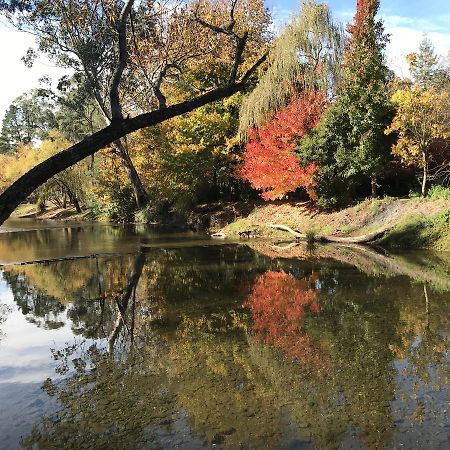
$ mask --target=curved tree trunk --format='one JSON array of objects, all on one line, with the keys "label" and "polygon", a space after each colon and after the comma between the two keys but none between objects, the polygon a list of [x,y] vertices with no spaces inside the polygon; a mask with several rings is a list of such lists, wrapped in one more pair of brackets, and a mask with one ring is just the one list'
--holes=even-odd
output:
[{"label": "curved tree trunk", "polygon": [[216,89],[193,99],[131,118],[114,120],[111,124],[74,145],[42,162],[23,175],[0,195],[0,225],[6,220],[17,207],[22,202],[36,189],[57,174],[130,133],[146,127],[153,126],[169,119],[194,110],[211,102],[226,98],[245,88],[246,84],[246,76],[243,81],[221,88]]},{"label": "curved tree trunk", "polygon": [[147,203],[148,197],[147,193],[142,183],[139,175],[135,168],[127,149],[120,139],[113,144],[116,149],[116,153],[120,159],[123,166],[127,174],[129,180],[132,187],[137,207],[142,208]]}]

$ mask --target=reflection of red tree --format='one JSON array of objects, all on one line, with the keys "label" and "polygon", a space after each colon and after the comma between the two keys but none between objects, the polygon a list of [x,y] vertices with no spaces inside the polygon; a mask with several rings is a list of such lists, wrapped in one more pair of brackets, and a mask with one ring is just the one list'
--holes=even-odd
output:
[{"label": "reflection of red tree", "polygon": [[268,271],[257,279],[244,306],[250,309],[253,321],[252,330],[258,339],[282,349],[288,356],[317,369],[323,368],[324,364],[320,357],[320,353],[302,329],[301,321],[306,311],[310,311],[316,314],[320,314],[320,308],[317,302],[317,292],[310,287],[316,277],[315,273],[306,279],[298,280],[284,272]]}]

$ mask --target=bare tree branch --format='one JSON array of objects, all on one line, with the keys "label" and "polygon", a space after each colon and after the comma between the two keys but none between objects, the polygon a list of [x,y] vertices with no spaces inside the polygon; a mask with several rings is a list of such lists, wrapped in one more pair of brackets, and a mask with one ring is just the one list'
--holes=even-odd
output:
[{"label": "bare tree branch", "polygon": [[248,36],[248,32],[245,32],[243,36],[235,38],[236,44],[235,56],[232,67],[230,73],[228,82],[231,83],[235,81],[236,79],[238,69],[242,61],[242,56],[247,42]]}]

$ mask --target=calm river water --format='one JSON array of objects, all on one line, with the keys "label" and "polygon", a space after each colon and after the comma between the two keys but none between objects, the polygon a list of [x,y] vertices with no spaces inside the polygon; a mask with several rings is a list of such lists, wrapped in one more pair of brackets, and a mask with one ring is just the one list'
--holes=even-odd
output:
[{"label": "calm river water", "polygon": [[[218,242],[196,234],[157,234],[144,227],[91,225],[47,228],[20,221],[21,231],[0,234],[0,449],[40,448],[113,449],[155,448],[304,449],[365,448],[450,449],[450,255],[428,253],[386,254],[367,249],[332,246],[311,247],[262,241]],[[3,230],[16,228],[18,224],[10,221]]]}]

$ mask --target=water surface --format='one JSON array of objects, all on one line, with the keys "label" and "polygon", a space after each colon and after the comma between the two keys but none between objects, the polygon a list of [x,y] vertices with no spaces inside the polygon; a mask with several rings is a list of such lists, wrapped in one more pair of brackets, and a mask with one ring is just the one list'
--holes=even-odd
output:
[{"label": "water surface", "polygon": [[264,448],[276,449],[311,448],[449,448],[450,444],[450,281],[450,257],[444,254],[418,253],[387,255],[367,250],[331,246],[310,248],[265,242],[219,243],[201,235],[159,234],[145,228],[88,225],[1,233],[0,238],[0,409],[0,448]]}]

